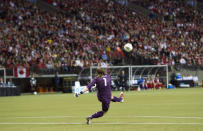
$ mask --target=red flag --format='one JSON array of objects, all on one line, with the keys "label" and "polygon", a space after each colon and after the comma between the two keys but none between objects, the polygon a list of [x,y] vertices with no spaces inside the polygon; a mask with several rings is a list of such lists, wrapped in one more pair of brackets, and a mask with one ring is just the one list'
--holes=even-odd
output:
[{"label": "red flag", "polygon": [[14,70],[13,75],[14,73],[14,77],[23,78],[29,77],[29,72],[28,68],[22,67],[15,67]]}]

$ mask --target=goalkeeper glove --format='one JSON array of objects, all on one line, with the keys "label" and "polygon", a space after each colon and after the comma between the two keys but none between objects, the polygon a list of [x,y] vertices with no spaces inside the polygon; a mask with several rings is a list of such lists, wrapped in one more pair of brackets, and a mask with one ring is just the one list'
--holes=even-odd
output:
[{"label": "goalkeeper glove", "polygon": [[81,94],[83,94],[82,90],[81,92],[77,93],[76,92],[74,96],[77,97]]}]

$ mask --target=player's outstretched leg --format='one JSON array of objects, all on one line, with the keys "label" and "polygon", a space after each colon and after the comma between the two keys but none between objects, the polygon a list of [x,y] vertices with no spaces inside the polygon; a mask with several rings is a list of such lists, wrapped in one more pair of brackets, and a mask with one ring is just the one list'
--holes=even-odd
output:
[{"label": "player's outstretched leg", "polygon": [[96,118],[102,117],[104,114],[104,112],[102,111],[98,111],[100,112],[97,112],[94,114],[86,118],[87,122],[87,124],[91,124],[91,119]]},{"label": "player's outstretched leg", "polygon": [[120,96],[119,98],[114,96],[111,98],[111,101],[116,102],[124,102],[124,93],[122,92],[121,91]]}]

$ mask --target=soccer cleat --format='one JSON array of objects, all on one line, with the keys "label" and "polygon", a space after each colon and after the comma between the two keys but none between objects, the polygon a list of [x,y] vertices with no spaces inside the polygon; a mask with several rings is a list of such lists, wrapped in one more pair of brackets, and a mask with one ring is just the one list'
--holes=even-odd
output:
[{"label": "soccer cleat", "polygon": [[120,98],[123,99],[119,102],[123,103],[124,101],[124,93],[122,92],[120,94]]},{"label": "soccer cleat", "polygon": [[88,125],[91,124],[91,119],[92,118],[88,117],[85,119],[87,120],[86,124]]}]

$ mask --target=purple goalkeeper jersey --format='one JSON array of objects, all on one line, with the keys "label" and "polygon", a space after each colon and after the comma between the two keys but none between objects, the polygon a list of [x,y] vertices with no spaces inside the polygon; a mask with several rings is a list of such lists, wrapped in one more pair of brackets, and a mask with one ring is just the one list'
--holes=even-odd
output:
[{"label": "purple goalkeeper jersey", "polygon": [[96,84],[97,90],[98,88],[97,96],[100,101],[107,101],[105,100],[110,101],[111,99],[111,85],[110,87],[111,83],[111,79],[109,74],[105,75],[101,77],[98,77],[94,78],[91,82],[87,87],[89,90]]}]

